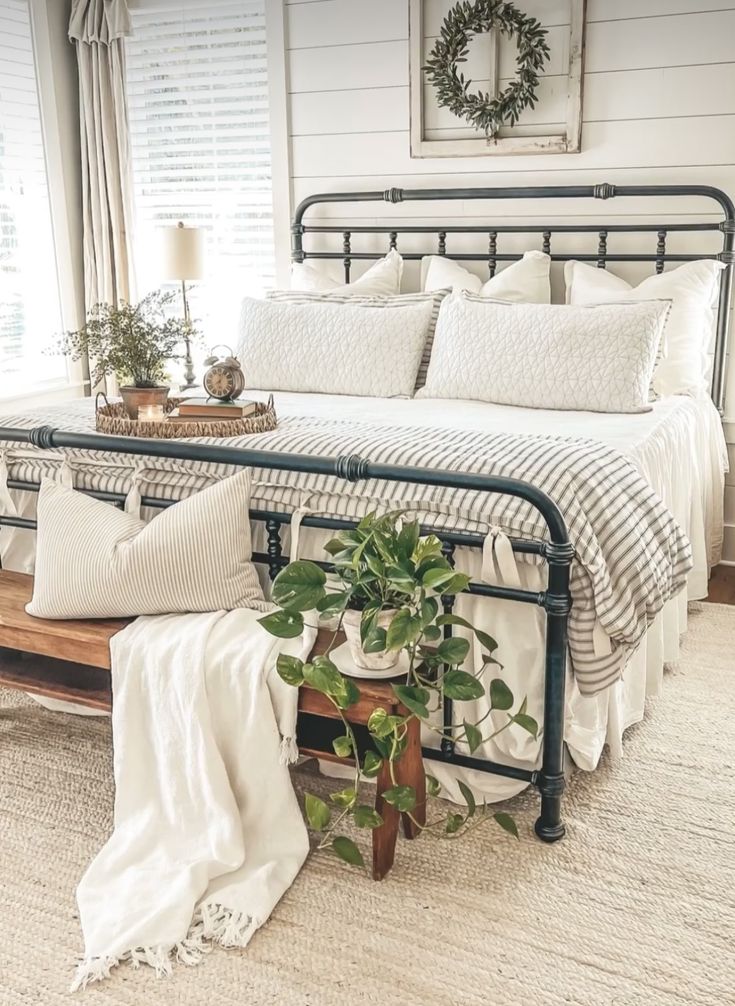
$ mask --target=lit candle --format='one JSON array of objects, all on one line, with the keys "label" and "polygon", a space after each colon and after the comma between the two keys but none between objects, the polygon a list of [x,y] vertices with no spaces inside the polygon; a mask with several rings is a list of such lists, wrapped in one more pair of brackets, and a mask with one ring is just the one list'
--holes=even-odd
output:
[{"label": "lit candle", "polygon": [[150,405],[143,405],[139,407],[138,414],[139,421],[148,422],[162,422],[165,418],[163,405],[152,404]]}]

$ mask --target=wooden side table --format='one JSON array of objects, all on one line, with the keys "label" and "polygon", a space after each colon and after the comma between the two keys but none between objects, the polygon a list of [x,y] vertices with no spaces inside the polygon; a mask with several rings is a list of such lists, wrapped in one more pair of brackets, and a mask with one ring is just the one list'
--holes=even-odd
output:
[{"label": "wooden side table", "polygon": [[[408,724],[407,747],[401,759],[393,765],[397,785],[411,785],[416,793],[416,805],[411,814],[400,812],[382,798],[381,793],[393,785],[388,764],[384,760],[376,780],[375,810],[383,817],[383,824],[372,831],[372,878],[379,880],[386,876],[393,864],[400,821],[402,817],[404,834],[407,839],[415,839],[426,819],[426,780],[421,750],[420,721],[414,717]],[[331,747],[331,734],[323,721],[331,721],[341,724],[339,713],[325,695],[303,684],[299,696],[299,749],[302,754],[340,763],[355,764],[352,760],[337,757]],[[345,717],[358,735],[358,743],[372,713],[381,707],[392,715],[406,715],[408,711],[400,703],[394,694],[389,680],[355,679],[355,683],[360,692],[360,700],[345,712]],[[332,633],[321,630],[312,652],[313,656],[324,652]],[[303,730],[307,716],[323,722],[316,724],[317,729]]]}]

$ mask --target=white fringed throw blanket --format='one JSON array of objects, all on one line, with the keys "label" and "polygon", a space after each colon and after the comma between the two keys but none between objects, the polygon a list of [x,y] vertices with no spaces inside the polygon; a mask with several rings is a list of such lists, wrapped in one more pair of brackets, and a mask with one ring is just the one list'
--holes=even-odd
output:
[{"label": "white fringed throw blanket", "polygon": [[281,651],[305,658],[313,645],[314,633],[291,640],[275,639],[258,625],[259,611],[240,611],[138,618],[111,641],[115,794],[114,832],[82,877],[77,893],[86,954],[77,970],[73,990],[106,977],[121,960],[150,964],[159,975],[170,973],[174,961],[195,965],[214,941],[226,947],[245,947],[300,871],[308,850],[307,833],[289,777],[288,762],[294,760],[297,691],[280,680],[274,666]]}]

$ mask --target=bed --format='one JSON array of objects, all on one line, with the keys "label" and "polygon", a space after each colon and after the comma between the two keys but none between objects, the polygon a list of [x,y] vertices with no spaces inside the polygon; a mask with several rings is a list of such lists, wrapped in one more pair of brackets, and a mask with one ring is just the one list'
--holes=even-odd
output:
[{"label": "bed", "polygon": [[[606,743],[619,754],[624,730],[642,717],[646,697],[659,691],[664,665],[677,661],[680,634],[686,630],[687,602],[706,596],[709,568],[718,561],[722,540],[722,500],[726,455],[718,408],[722,404],[724,365],[732,278],[733,210],[725,194],[702,187],[615,188],[608,185],[576,188],[425,190],[314,196],[298,208],[293,224],[293,258],[299,263],[308,257],[340,260],[348,282],[356,261],[380,258],[381,249],[353,250],[353,234],[385,235],[393,248],[403,232],[436,236],[439,255],[446,252],[447,234],[458,232],[484,238],[484,250],[453,257],[485,261],[492,276],[499,262],[516,260],[519,253],[498,251],[498,240],[505,232],[538,235],[551,258],[609,262],[645,262],[661,272],[668,263],[701,259],[700,253],[666,252],[668,234],[715,234],[725,248],[712,253],[724,263],[712,368],[712,396],[673,396],[657,401],[649,413],[626,415],[549,411],[475,402],[389,399],[275,392],[280,430],[239,443],[157,445],[155,459],[138,444],[130,458],[131,445],[94,437],[93,407],[89,399],[39,411],[1,415],[0,485],[6,507],[0,549],[5,567],[31,571],[35,491],[41,475],[62,470],[76,487],[121,502],[133,484],[150,510],[182,497],[230,471],[239,448],[242,462],[256,465],[254,540],[265,570],[274,576],[291,550],[289,526],[295,511],[301,523],[300,556],[317,556],[329,529],[354,519],[365,508],[387,499],[415,508],[424,523],[437,528],[456,564],[477,578],[472,592],[457,599],[455,611],[492,627],[511,686],[545,722],[542,740],[507,732],[472,758],[457,745],[424,740],[433,772],[454,796],[459,775],[490,801],[510,796],[531,782],[542,791],[542,813],[536,833],[550,841],[564,834],[560,814],[564,748],[579,768],[594,769]],[[567,623],[575,586],[568,583],[575,523],[570,507],[564,507],[567,525],[534,478],[535,469],[513,466],[499,445],[509,430],[524,443],[596,444],[597,462],[628,466],[651,492],[646,507],[657,507],[662,546],[682,531],[679,558],[690,544],[685,590],[672,583],[665,601],[641,611],[647,630],[634,644],[620,649],[614,677],[597,677],[601,687],[590,687],[567,660]],[[700,196],[716,199],[728,219],[721,223],[568,225],[554,229],[581,238],[593,233],[598,247],[583,253],[551,252],[552,228],[540,225],[402,228],[304,224],[307,208],[325,202],[535,198],[605,199],[613,197]],[[518,584],[488,583],[479,575],[489,525],[511,538]],[[608,236],[617,232],[657,239],[652,251],[608,253]],[[518,521],[505,520],[499,491],[527,500]],[[341,251],[304,250],[304,239],[311,231],[320,242],[338,233]],[[630,511],[630,535],[648,511]],[[659,590],[639,569],[641,592]],[[478,512],[480,498],[494,500],[489,511]],[[444,723],[453,722],[451,702],[444,709]],[[420,251],[402,253],[408,261],[420,259]],[[406,467],[420,465],[424,481]],[[268,390],[255,390],[248,397],[267,397]]]}]

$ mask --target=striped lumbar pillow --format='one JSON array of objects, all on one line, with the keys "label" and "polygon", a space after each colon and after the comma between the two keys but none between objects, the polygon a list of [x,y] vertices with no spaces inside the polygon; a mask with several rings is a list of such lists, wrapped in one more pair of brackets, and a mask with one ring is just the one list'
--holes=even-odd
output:
[{"label": "striped lumbar pillow", "polygon": [[413,304],[431,302],[432,308],[428,331],[416,380],[414,391],[424,386],[428,369],[437,321],[442,301],[450,292],[450,288],[424,293],[413,293],[388,296],[361,294],[354,294],[275,290],[268,293],[268,299],[280,302],[298,304],[321,303],[338,303],[349,307],[362,306],[392,308],[403,307]]},{"label": "striped lumbar pillow", "polygon": [[268,610],[253,564],[249,518],[250,470],[245,470],[167,508],[146,524],[131,515],[49,479],[42,480],[37,507],[38,533],[33,597],[26,607],[28,614],[50,619],[116,617],[177,612],[229,610],[244,607]]}]

